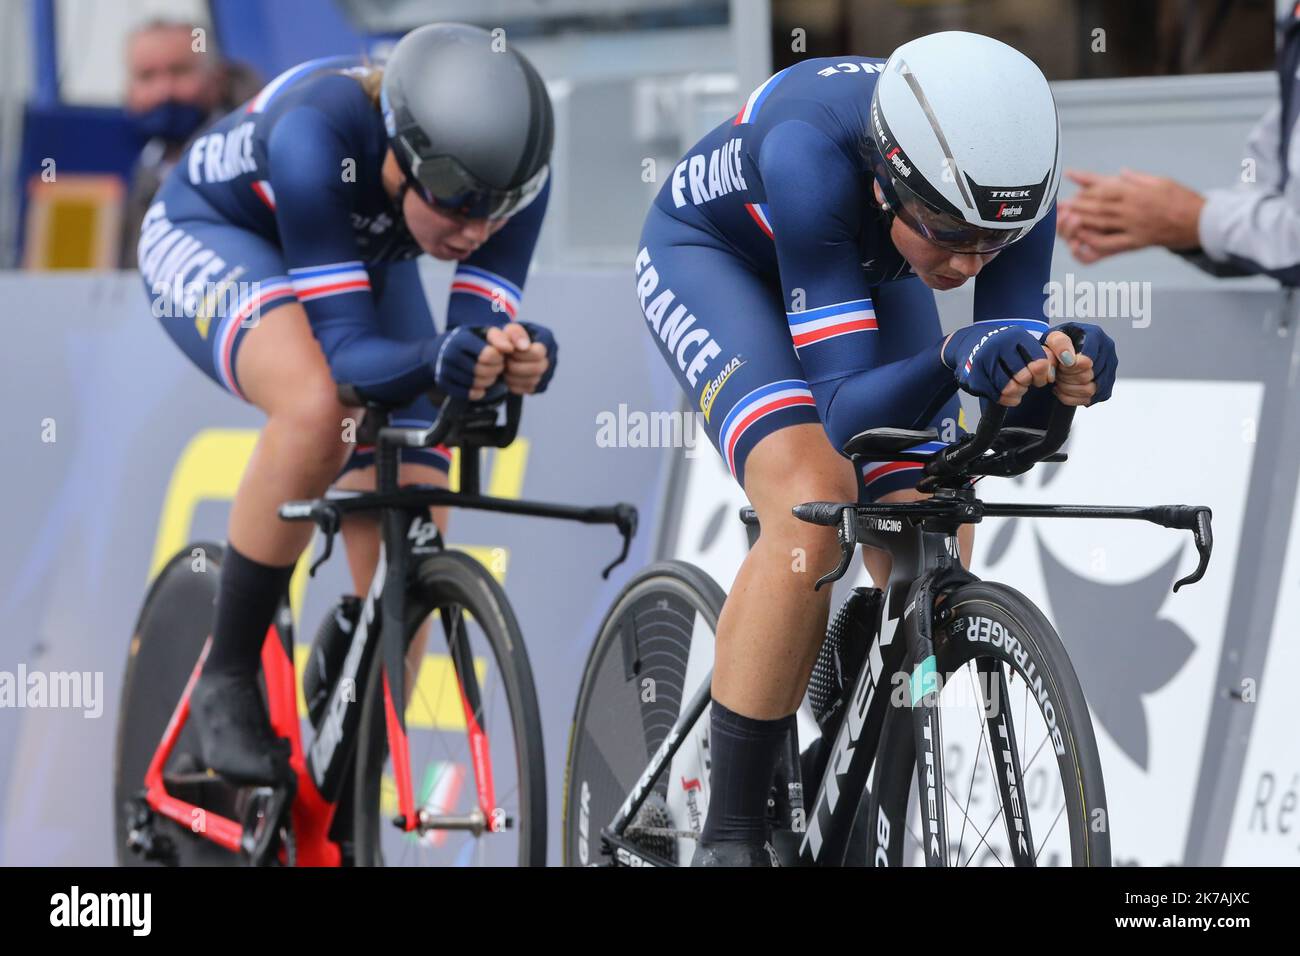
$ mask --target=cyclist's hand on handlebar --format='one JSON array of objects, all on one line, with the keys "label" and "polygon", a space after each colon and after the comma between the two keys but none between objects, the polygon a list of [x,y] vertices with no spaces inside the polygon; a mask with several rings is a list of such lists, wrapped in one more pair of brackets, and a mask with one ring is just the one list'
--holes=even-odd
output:
[{"label": "cyclist's hand on handlebar", "polygon": [[991,323],[981,323],[953,332],[944,343],[941,354],[943,362],[953,369],[959,387],[973,395],[1010,407],[1016,407],[1031,387],[1041,387],[1051,382],[1057,357],[1029,331],[1018,325],[1010,324],[998,326]]},{"label": "cyclist's hand on handlebar", "polygon": [[[1114,342],[1099,326],[1080,323],[1067,323],[1051,330],[1044,336],[1043,344],[1053,355],[1056,363],[1055,394],[1063,405],[1085,406],[1105,401],[1111,397],[1118,363]],[[1081,344],[1077,349],[1069,334],[1070,330],[1083,337]]]},{"label": "cyclist's hand on handlebar", "polygon": [[505,358],[500,350],[468,327],[461,326],[449,330],[437,337],[438,345],[434,362],[434,376],[437,387],[447,395],[474,400],[482,399],[488,388],[500,378],[505,368]]},{"label": "cyclist's hand on handlebar", "polygon": [[490,329],[488,340],[501,350],[505,358],[504,380],[510,392],[521,395],[544,392],[554,372],[558,351],[553,334],[545,327],[529,323],[511,323],[503,327]]}]

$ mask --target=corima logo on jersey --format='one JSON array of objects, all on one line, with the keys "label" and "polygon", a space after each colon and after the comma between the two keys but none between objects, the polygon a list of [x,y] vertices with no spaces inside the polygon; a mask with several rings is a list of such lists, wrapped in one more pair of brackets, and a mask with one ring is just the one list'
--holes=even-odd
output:
[{"label": "corima logo on jersey", "polygon": [[983,186],[975,182],[969,175],[965,175],[980,216],[984,221],[1014,222],[1032,219],[1040,207],[1053,171],[1049,171],[1043,181],[1037,184],[1017,186]]},{"label": "corima logo on jersey", "polygon": [[732,358],[714,378],[708,382],[701,396],[700,403],[700,408],[705,417],[706,422],[710,421],[711,410],[719,393],[728,380],[744,363],[738,356]]}]

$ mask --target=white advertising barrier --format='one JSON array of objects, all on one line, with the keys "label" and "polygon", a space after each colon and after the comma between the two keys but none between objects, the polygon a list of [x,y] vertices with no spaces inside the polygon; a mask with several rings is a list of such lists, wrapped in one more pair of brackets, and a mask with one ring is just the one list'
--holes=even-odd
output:
[{"label": "white advertising barrier", "polygon": [[[1300,511],[1292,517],[1275,620],[1266,660],[1255,687],[1243,686],[1244,703],[1257,708],[1228,837],[1224,863],[1231,864],[1300,866],[1300,740],[1296,737],[1300,724],[1300,711],[1292,685],[1300,665],[1300,644],[1294,623],[1300,618]],[[1296,498],[1300,500],[1300,486],[1296,486]]]}]

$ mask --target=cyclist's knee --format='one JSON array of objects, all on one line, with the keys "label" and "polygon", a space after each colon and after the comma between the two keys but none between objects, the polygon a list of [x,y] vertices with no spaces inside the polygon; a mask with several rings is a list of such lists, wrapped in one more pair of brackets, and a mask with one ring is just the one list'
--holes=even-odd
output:
[{"label": "cyclist's knee", "polygon": [[833,450],[819,426],[800,426],[772,434],[756,447],[746,466],[746,491],[759,516],[764,544],[790,552],[793,560],[801,558],[818,565],[838,560],[838,547],[835,529],[809,524],[794,517],[791,510],[795,505],[810,501],[856,501],[857,492],[852,465]]},{"label": "cyclist's knee", "polygon": [[354,447],[354,440],[349,440],[360,426],[360,413],[343,405],[338,398],[335,383],[327,376],[312,376],[302,381],[292,401],[284,403],[269,416],[267,428],[275,428],[281,439],[295,448],[304,466],[334,472],[341,468]]}]

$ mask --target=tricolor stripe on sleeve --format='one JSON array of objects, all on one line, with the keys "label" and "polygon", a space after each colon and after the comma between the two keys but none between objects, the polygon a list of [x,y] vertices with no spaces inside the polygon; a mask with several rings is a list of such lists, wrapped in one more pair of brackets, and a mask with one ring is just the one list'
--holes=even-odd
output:
[{"label": "tricolor stripe on sleeve", "polygon": [[452,282],[451,293],[473,295],[484,299],[512,319],[516,318],[521,298],[521,289],[503,276],[483,268],[475,266],[461,265],[457,269]]},{"label": "tricolor stripe on sleeve", "polygon": [[797,350],[832,338],[852,333],[877,330],[877,323],[871,298],[864,298],[799,312],[786,313],[793,342]]},{"label": "tricolor stripe on sleeve", "polygon": [[276,94],[296,79],[305,75],[334,57],[326,57],[311,60],[291,67],[280,74],[262,89],[247,105],[246,113],[259,113],[264,111]]},{"label": "tricolor stripe on sleeve", "polygon": [[361,261],[350,261],[319,266],[290,269],[290,278],[300,301],[306,302],[331,296],[355,292],[368,292],[371,287],[368,273]]},{"label": "tricolor stripe on sleeve", "polygon": [[772,76],[752,92],[743,108],[734,120],[733,125],[740,125],[752,122],[756,116],[763,103],[785,73],[789,68],[787,67]]}]

